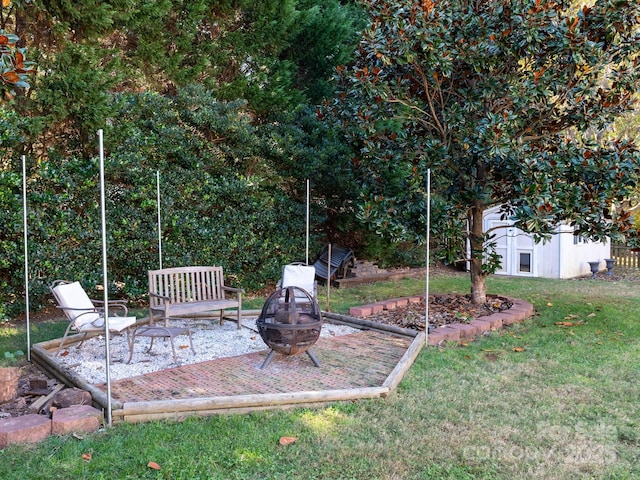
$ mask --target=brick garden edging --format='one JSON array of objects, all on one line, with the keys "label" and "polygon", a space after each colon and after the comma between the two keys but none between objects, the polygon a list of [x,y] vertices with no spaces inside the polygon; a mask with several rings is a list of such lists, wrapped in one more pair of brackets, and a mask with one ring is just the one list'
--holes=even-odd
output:
[{"label": "brick garden edging", "polygon": [[47,415],[29,414],[0,420],[0,450],[12,444],[31,443],[36,443],[45,439],[50,435],[64,435],[74,433],[88,433],[98,430],[103,420],[101,411],[89,405],[73,405],[69,407],[54,410],[50,419]]},{"label": "brick garden edging", "polygon": [[[433,346],[442,344],[447,341],[452,341],[456,342],[471,338],[489,331],[496,330],[525,320],[534,314],[533,305],[524,301],[507,297],[503,297],[512,302],[512,307],[506,310],[486,316],[480,317],[468,323],[453,323],[436,329],[428,334],[428,344]],[[386,310],[392,310],[413,303],[419,303],[424,300],[424,294],[415,296],[396,298],[356,307],[351,307],[349,313],[355,317],[368,317]]]}]

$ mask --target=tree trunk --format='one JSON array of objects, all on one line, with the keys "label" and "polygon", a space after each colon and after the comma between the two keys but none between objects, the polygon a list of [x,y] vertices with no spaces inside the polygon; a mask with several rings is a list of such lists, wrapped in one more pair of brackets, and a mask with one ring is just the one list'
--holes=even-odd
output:
[{"label": "tree trunk", "polygon": [[470,209],[467,217],[469,225],[470,266],[471,286],[471,292],[472,302],[476,304],[481,304],[486,303],[486,273],[484,273],[482,268],[483,262],[483,215],[484,209],[481,205],[477,204]]}]

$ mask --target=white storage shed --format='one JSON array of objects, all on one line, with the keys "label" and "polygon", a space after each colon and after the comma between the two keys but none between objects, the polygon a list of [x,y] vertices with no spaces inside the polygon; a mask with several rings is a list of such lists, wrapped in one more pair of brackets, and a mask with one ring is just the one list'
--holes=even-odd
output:
[{"label": "white storage shed", "polygon": [[495,231],[496,236],[494,240],[497,244],[497,252],[502,258],[502,267],[495,274],[562,279],[591,275],[591,268],[589,262],[599,262],[599,271],[607,270],[605,259],[611,258],[611,246],[609,241],[601,242],[594,242],[575,235],[573,227],[566,225],[559,226],[550,241],[535,243],[532,236],[513,226],[513,222],[500,219],[500,207],[493,207],[485,212],[483,219],[484,231],[500,226],[505,227]]}]

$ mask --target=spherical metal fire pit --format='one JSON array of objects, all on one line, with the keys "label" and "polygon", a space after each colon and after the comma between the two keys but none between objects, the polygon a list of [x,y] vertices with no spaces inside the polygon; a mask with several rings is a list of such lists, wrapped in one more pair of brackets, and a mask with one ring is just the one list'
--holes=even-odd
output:
[{"label": "spherical metal fire pit", "polygon": [[288,355],[294,355],[305,351],[316,367],[321,365],[308,349],[316,342],[320,335],[322,326],[322,317],[316,300],[305,290],[299,287],[288,287],[277,290],[268,297],[256,322],[257,328],[263,340],[271,350],[261,367],[263,370],[271,362],[276,352]]}]

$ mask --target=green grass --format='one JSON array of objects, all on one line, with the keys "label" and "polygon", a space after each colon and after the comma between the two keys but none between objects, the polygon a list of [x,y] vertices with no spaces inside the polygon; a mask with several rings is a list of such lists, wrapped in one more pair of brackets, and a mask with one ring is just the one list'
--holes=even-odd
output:
[{"label": "green grass", "polygon": [[[640,300],[637,283],[578,280],[564,281],[494,277],[489,280],[489,293],[507,295],[534,303],[537,315],[525,322],[465,344],[424,349],[395,392],[386,399],[348,402],[317,408],[188,419],[182,423],[166,421],[132,425],[119,424],[102,432],[81,437],[51,437],[38,445],[12,446],[0,452],[0,479],[119,478],[180,479],[529,479],[640,479]],[[346,313],[349,306],[386,298],[424,292],[424,280],[405,280],[330,292],[331,311]],[[467,275],[431,278],[431,293],[469,292]],[[282,436],[299,437],[295,443],[282,447],[277,441]],[[2,331],[0,350],[16,347]],[[320,289],[321,308],[326,308],[326,290]],[[150,460],[160,465],[160,471],[148,468]],[[83,453],[91,453],[91,461],[82,460]]]}]

